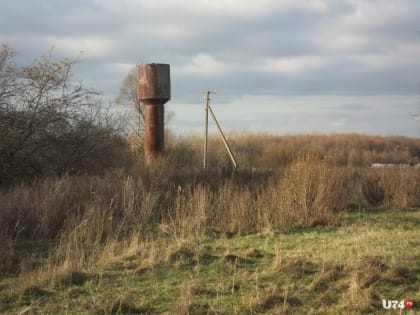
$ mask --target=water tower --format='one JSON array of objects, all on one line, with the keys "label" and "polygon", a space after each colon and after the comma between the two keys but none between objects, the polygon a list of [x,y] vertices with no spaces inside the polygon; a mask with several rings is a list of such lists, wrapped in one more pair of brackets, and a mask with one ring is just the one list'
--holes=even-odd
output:
[{"label": "water tower", "polygon": [[150,64],[141,64],[137,66],[138,90],[138,95],[140,100],[145,106],[145,144],[144,142],[145,160],[148,165],[149,164],[163,153],[164,149],[164,104],[171,98],[170,79],[170,68],[169,64],[159,64],[154,63]]}]

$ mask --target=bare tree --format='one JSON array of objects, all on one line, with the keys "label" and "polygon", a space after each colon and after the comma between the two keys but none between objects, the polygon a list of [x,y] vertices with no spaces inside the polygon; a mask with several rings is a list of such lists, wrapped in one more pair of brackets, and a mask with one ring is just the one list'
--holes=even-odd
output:
[{"label": "bare tree", "polygon": [[[144,127],[145,117],[144,104],[140,101],[137,90],[138,83],[137,82],[137,72],[136,67],[133,67],[127,74],[121,84],[120,88],[119,93],[115,101],[116,104],[121,105],[129,109],[133,110],[134,117],[132,117],[130,126],[132,131],[134,135],[133,139],[135,144],[138,148],[142,148],[144,139]],[[165,127],[168,128],[169,123],[174,116],[174,112],[166,109],[164,118],[165,122]]]},{"label": "bare tree", "polygon": [[130,110],[134,115],[131,115],[131,119],[129,119],[129,129],[133,132],[134,136],[132,139],[134,140],[136,146],[139,148],[143,146],[144,136],[144,120],[145,122],[144,104],[140,100],[138,96],[137,89],[137,74],[135,66],[127,74],[121,84],[120,88],[119,93],[115,101],[116,104],[121,105]]},{"label": "bare tree", "polygon": [[0,184],[8,182],[14,179],[23,179],[41,175],[54,174],[70,171],[97,171],[106,167],[116,157],[110,148],[118,146],[115,140],[122,146],[122,138],[118,140],[118,132],[110,122],[109,116],[103,109],[100,96],[96,91],[84,88],[80,83],[72,82],[72,68],[75,62],[67,59],[54,60],[52,53],[35,61],[31,66],[20,68],[13,64],[12,55],[7,48],[3,48],[0,58]]},{"label": "bare tree", "polygon": [[11,59],[14,53],[6,46],[3,46],[0,52],[0,108],[6,107],[8,102],[10,98],[14,96],[17,79],[15,67],[11,61]]}]

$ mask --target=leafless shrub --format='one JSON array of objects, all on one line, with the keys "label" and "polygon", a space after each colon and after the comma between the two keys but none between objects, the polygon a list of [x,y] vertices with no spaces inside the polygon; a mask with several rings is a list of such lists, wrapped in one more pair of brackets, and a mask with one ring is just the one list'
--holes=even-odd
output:
[{"label": "leafless shrub", "polygon": [[381,175],[385,193],[384,203],[388,208],[401,209],[412,208],[420,206],[420,170],[416,169],[390,169],[382,171]]},{"label": "leafless shrub", "polygon": [[369,204],[374,206],[378,206],[382,204],[385,198],[385,190],[380,174],[370,173],[366,174],[362,184],[363,195]]},{"label": "leafless shrub", "polygon": [[311,226],[317,224],[326,224],[331,223],[334,219],[334,212],[342,210],[342,199],[344,195],[344,188],[335,168],[329,165],[327,160],[321,160],[313,155],[309,155],[292,164],[286,173],[280,184],[278,197],[279,205],[279,223],[283,226],[287,224],[298,224],[304,226]]}]

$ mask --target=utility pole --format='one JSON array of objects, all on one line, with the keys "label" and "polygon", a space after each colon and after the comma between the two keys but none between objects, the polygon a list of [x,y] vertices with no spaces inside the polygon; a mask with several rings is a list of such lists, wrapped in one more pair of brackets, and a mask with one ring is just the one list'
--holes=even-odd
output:
[{"label": "utility pole", "polygon": [[204,155],[203,164],[204,168],[207,168],[207,153],[208,131],[208,113],[210,112],[212,118],[217,127],[220,136],[223,142],[231,160],[235,170],[238,166],[237,162],[229,145],[229,144],[213,111],[209,104],[210,98],[210,91],[206,91],[206,96],[205,117],[205,128],[204,149]]},{"label": "utility pole", "polygon": [[206,91],[206,96],[205,115],[205,130],[204,143],[204,147],[203,166],[205,170],[207,167],[207,159],[208,141],[208,117],[209,107],[210,95],[210,91]]}]

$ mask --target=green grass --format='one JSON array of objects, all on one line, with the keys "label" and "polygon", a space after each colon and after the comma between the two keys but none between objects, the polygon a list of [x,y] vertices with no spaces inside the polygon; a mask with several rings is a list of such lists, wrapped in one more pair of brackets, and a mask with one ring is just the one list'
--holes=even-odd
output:
[{"label": "green grass", "polygon": [[[382,310],[382,299],[414,299],[417,309],[420,297],[420,210],[402,211],[356,211],[343,215],[340,226],[334,227],[320,227],[296,230],[286,234],[268,232],[235,237],[219,236],[205,236],[200,239],[176,239],[164,237],[148,241],[142,241],[135,246],[118,249],[119,253],[101,262],[96,269],[82,272],[64,273],[49,278],[44,271],[28,273],[17,278],[11,276],[0,281],[0,313],[13,314],[236,314],[384,314],[398,314],[398,311]],[[25,247],[21,242],[16,250],[25,251]],[[414,314],[414,310],[403,310],[403,314]]]}]

